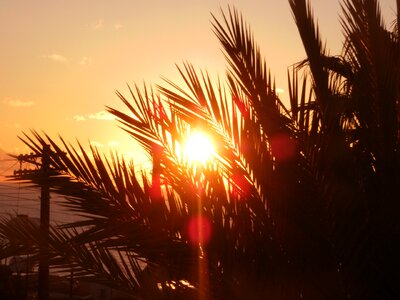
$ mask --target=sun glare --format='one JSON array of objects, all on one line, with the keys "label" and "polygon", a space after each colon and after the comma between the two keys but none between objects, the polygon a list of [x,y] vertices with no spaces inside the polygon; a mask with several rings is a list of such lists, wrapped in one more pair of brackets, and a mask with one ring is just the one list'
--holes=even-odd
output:
[{"label": "sun glare", "polygon": [[205,164],[207,160],[211,158],[211,157],[214,152],[214,146],[211,140],[208,136],[201,132],[196,131],[190,134],[187,139],[184,149],[184,156],[187,161],[191,163],[195,163],[196,162],[200,163]]}]

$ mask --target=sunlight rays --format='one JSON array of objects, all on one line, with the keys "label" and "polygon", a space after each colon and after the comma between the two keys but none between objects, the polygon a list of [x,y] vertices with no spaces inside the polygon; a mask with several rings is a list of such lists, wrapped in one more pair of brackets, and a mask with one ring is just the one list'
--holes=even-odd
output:
[{"label": "sunlight rays", "polygon": [[210,138],[204,133],[200,131],[195,131],[189,135],[184,146],[184,156],[185,160],[192,164],[196,163],[200,163],[204,165],[213,155],[215,152],[215,148]]}]

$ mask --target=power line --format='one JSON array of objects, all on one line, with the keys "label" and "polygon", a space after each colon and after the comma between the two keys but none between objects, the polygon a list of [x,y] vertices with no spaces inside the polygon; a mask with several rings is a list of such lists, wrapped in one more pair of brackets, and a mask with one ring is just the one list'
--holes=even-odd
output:
[{"label": "power line", "polygon": [[16,159],[14,158],[11,158],[7,159],[0,159],[0,162],[14,161]]},{"label": "power line", "polygon": [[5,175],[11,168],[16,167],[14,166],[18,164],[18,161],[16,162],[12,165],[8,167],[8,168],[3,171],[2,172],[1,174],[0,172],[0,176],[5,176]]}]

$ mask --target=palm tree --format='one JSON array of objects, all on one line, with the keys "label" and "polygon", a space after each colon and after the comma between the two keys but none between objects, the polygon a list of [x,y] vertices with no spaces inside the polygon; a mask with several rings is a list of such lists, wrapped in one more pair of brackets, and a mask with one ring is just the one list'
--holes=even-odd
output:
[{"label": "palm tree", "polygon": [[[399,236],[400,136],[400,65],[399,18],[392,30],[385,28],[377,0],[342,0],[343,53],[330,57],[322,44],[309,2],[305,0],[288,0],[308,57],[288,71],[290,107],[283,105],[276,92],[275,84],[248,26],[236,10],[229,8],[220,20],[213,16],[213,30],[223,47],[228,64],[227,83],[214,82],[206,72],[197,71],[188,62],[178,69],[187,86],[181,87],[166,79],[166,86],[129,88],[130,99],[117,92],[128,112],[107,108],[121,123],[124,130],[140,143],[153,159],[152,180],[145,173],[137,177],[135,167],[116,154],[107,159],[94,148],[87,152],[80,144],[75,148],[62,139],[58,142],[46,135],[34,132],[21,138],[36,154],[42,154],[42,145],[52,145],[51,166],[65,171],[50,180],[51,190],[66,196],[65,206],[85,217],[84,221],[51,227],[49,242],[51,264],[60,271],[72,269],[77,276],[105,282],[139,299],[189,298],[276,299],[394,299],[400,297],[399,279],[400,265],[398,240]],[[37,253],[41,231],[26,220],[17,220],[11,227],[6,218],[0,224],[1,235],[8,240],[0,252],[3,257],[17,253]],[[219,142],[215,159],[203,166],[194,166],[181,158],[180,150],[187,133],[197,129],[205,131]],[[212,232],[208,240],[191,237],[193,220],[201,227],[195,229]],[[26,176],[30,182],[40,184],[40,177]],[[400,4],[397,0],[397,17]]]}]

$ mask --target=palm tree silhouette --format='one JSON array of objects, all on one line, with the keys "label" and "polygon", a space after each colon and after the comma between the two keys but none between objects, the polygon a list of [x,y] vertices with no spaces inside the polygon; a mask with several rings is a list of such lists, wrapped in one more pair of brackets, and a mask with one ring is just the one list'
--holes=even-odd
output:
[{"label": "palm tree silhouette", "polygon": [[[61,142],[34,131],[21,139],[38,155],[43,145],[50,144],[53,151],[52,166],[66,171],[50,179],[52,190],[66,196],[66,207],[84,216],[84,221],[51,227],[49,241],[50,263],[61,271],[73,269],[75,275],[104,282],[129,293],[133,298],[148,299],[220,299],[394,299],[400,297],[399,225],[400,147],[400,65],[399,18],[391,30],[385,27],[377,0],[342,0],[343,52],[337,56],[330,56],[322,44],[309,2],[305,0],[289,0],[291,9],[308,58],[288,70],[290,107],[286,107],[279,98],[271,75],[248,26],[236,9],[229,8],[220,20],[213,16],[213,30],[223,47],[228,64],[227,84],[212,80],[206,72],[197,71],[188,62],[177,68],[187,86],[181,87],[166,79],[166,86],[129,88],[130,99],[117,92],[128,111],[124,112],[108,107],[108,111],[120,121],[122,128],[138,142],[153,159],[153,177],[138,176],[133,165],[116,155],[106,159],[93,146],[88,153],[80,144],[76,149],[61,138]],[[11,227],[4,218],[0,225],[1,235],[9,241],[1,247],[1,256],[25,252],[36,253],[41,236],[40,231],[26,220],[17,220]],[[216,157],[204,166],[197,168],[181,159],[180,149],[190,129],[201,129],[218,141]],[[209,239],[192,242],[190,223],[201,218],[203,223],[194,230],[209,230]],[[38,184],[39,178],[27,176],[28,181]],[[397,18],[400,4],[397,0]]]}]

